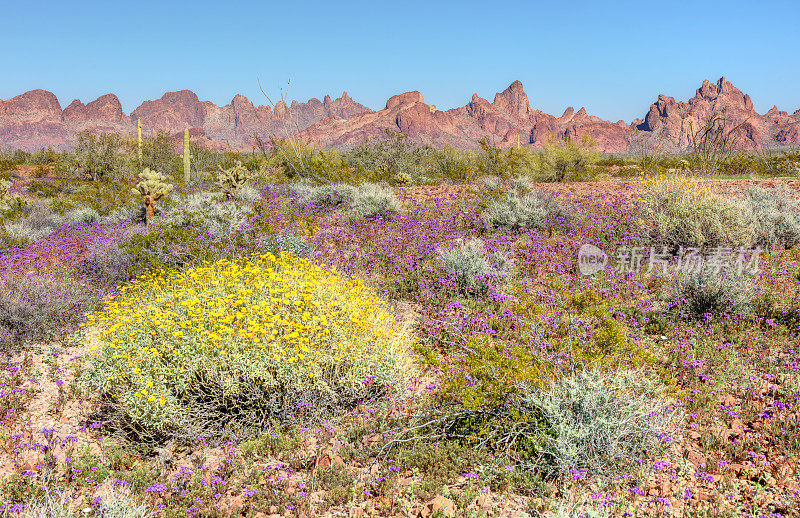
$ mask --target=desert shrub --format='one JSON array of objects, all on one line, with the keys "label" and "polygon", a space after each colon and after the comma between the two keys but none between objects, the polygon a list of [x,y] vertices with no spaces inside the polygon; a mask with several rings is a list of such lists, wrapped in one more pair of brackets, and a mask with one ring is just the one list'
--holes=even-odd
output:
[{"label": "desert shrub", "polygon": [[94,209],[90,207],[84,207],[80,208],[74,209],[64,214],[64,220],[68,223],[88,224],[92,224],[100,222],[102,218],[100,214]]},{"label": "desert shrub", "polygon": [[175,269],[185,267],[207,261],[217,261],[225,252],[225,248],[222,243],[215,241],[205,232],[197,226],[183,226],[167,225],[165,226],[156,226],[146,231],[134,233],[121,241],[119,245],[123,252],[129,256],[132,263],[132,275],[139,275],[146,270]]},{"label": "desert shrub", "polygon": [[0,179],[0,220],[13,217],[19,212],[22,211],[25,206],[29,204],[28,200],[21,196],[16,194],[12,194],[11,190],[13,183],[11,180],[4,180]]},{"label": "desert shrub", "polygon": [[98,180],[105,176],[119,173],[122,169],[122,161],[119,154],[122,144],[119,135],[111,133],[104,133],[97,135],[88,130],[77,133],[77,141],[74,151],[74,164],[78,171],[86,175],[92,180]]},{"label": "desert shrub", "polygon": [[800,243],[800,200],[795,199],[785,185],[781,184],[777,189],[766,189],[759,187],[749,187],[744,194],[744,199],[753,223],[755,245],[766,248],[784,247],[788,249]]},{"label": "desert shrub", "polygon": [[448,377],[442,392],[437,396],[449,402],[456,401],[471,410],[495,409],[504,405],[524,387],[546,387],[551,382],[553,375],[552,365],[543,357],[518,344],[511,344],[495,340],[486,335],[478,335],[469,338],[463,346],[468,353],[459,365],[459,375]]},{"label": "desert shrub", "polygon": [[5,153],[0,150],[0,173],[4,173],[8,172],[15,171],[15,165],[20,163],[16,161],[11,153]]},{"label": "desert shrub", "polygon": [[[48,493],[42,498],[28,503],[24,510],[19,514],[19,518],[77,518],[86,513],[77,508],[79,501],[72,502],[62,496],[54,496]],[[120,493],[113,493],[100,501],[97,515],[102,518],[148,518],[153,514],[145,505],[141,504],[131,497]]]},{"label": "desert shrub", "polygon": [[42,198],[54,198],[64,192],[64,188],[55,184],[43,181],[34,180],[25,185],[25,190],[29,193]]},{"label": "desert shrub", "polygon": [[475,180],[481,174],[476,165],[476,159],[473,153],[466,151],[458,150],[448,145],[443,148],[435,151],[431,159],[431,164],[427,172],[431,180],[439,182],[460,183],[469,183]]},{"label": "desert shrub", "polygon": [[261,199],[262,195],[258,188],[254,186],[248,184],[236,190],[233,194],[234,199],[241,202],[252,203]]},{"label": "desert shrub", "polygon": [[750,308],[754,294],[748,285],[748,280],[744,273],[738,273],[734,270],[724,271],[717,271],[711,268],[705,267],[688,272],[682,272],[673,279],[671,290],[672,305],[679,315],[691,318],[699,319],[708,314],[747,312]]},{"label": "desert shrub", "polygon": [[640,210],[639,226],[642,230],[642,239],[650,246],[666,246],[671,248],[673,252],[681,248],[721,246],[723,244],[748,247],[752,242],[752,228],[747,207],[739,200],[718,195],[707,185],[700,180],[678,175],[664,175],[647,177],[642,184],[639,202]]},{"label": "desert shrub", "polygon": [[[113,225],[119,223],[131,223],[135,222],[144,223],[146,215],[145,212],[147,210],[143,207],[129,205],[125,206],[117,207],[101,218],[101,223],[108,225]],[[155,215],[160,215],[160,210],[156,209]]]},{"label": "desert shrub", "polygon": [[101,518],[150,518],[154,513],[147,505],[139,502],[134,498],[121,493],[117,492],[109,496],[102,499],[100,503],[99,514]]},{"label": "desert shrub", "polygon": [[261,237],[258,241],[255,252],[260,254],[267,253],[272,253],[277,256],[282,251],[290,253],[296,257],[308,257],[312,252],[312,248],[306,240],[293,234],[284,231],[278,233]]},{"label": "desert shrub", "polygon": [[290,190],[294,195],[299,206],[320,209],[329,209],[338,208],[349,206],[355,194],[356,188],[347,184],[332,184],[315,186],[306,182],[301,182],[290,185]]},{"label": "desert shrub", "polygon": [[65,497],[53,496],[46,493],[44,497],[28,503],[25,508],[18,516],[21,518],[74,518],[78,514],[71,511],[69,502]]},{"label": "desert shrub", "polygon": [[565,181],[570,176],[582,177],[588,175],[590,168],[599,160],[599,153],[593,151],[593,142],[588,138],[583,138],[580,144],[570,139],[552,139],[543,145],[544,149],[537,167],[537,180],[547,182],[558,182]]},{"label": "desert shrub", "polygon": [[5,223],[5,232],[8,238],[20,243],[39,240],[51,234],[53,230],[62,226],[68,223],[63,217],[53,213],[44,205],[40,203],[36,203],[23,207],[22,212],[25,216]]},{"label": "desert shrub", "polygon": [[184,227],[195,226],[216,237],[223,237],[244,227],[247,221],[254,213],[252,206],[248,204],[235,201],[227,201],[224,195],[207,192],[199,192],[178,199],[173,207],[157,220],[163,226]]},{"label": "desert shrub", "polygon": [[120,248],[119,244],[113,241],[102,241],[91,245],[78,264],[77,269],[78,273],[106,285],[117,285],[125,283],[131,279],[134,266],[132,258]]},{"label": "desert shrub", "polygon": [[399,200],[392,190],[377,184],[367,183],[359,186],[355,191],[353,195],[353,199],[349,207],[350,218],[361,219],[386,218],[401,211],[401,205]]},{"label": "desert shrub", "polygon": [[742,151],[738,151],[719,161],[717,168],[720,173],[732,175],[760,175],[765,173],[765,169],[764,165],[757,155]]},{"label": "desert shrub", "polygon": [[454,279],[459,292],[465,295],[483,295],[497,282],[506,278],[511,272],[513,268],[513,262],[500,252],[487,253],[484,242],[477,238],[461,243],[457,248],[438,250],[438,256],[439,262]]},{"label": "desert shrub", "polygon": [[547,388],[523,391],[519,399],[517,427],[511,427],[510,433],[518,432],[516,453],[521,467],[545,472],[557,476],[569,476],[574,470],[585,469],[595,473],[606,473],[621,464],[631,463],[641,456],[646,456],[665,442],[659,437],[672,433],[681,417],[678,412],[664,410],[668,407],[667,392],[660,382],[640,371],[620,370],[609,372],[598,369],[588,369],[556,379]]},{"label": "desert shrub", "polygon": [[512,231],[521,229],[544,228],[546,224],[558,221],[568,222],[570,218],[569,209],[559,201],[555,195],[541,191],[535,191],[525,195],[521,195],[514,189],[503,198],[489,204],[487,208],[481,215],[481,220],[484,227],[488,229],[501,229],[507,231]]},{"label": "desert shrub", "polygon": [[416,144],[404,133],[387,129],[384,137],[372,139],[347,152],[343,157],[348,166],[353,167],[360,175],[373,181],[384,181],[392,185],[399,185],[419,183],[429,163],[434,151],[430,146]]},{"label": "desert shrub", "polygon": [[169,132],[159,129],[151,137],[144,136],[142,140],[142,161],[138,160],[137,145],[136,139],[132,139],[125,142],[127,157],[124,169],[127,175],[132,178],[141,173],[143,169],[148,169],[161,172],[171,178],[175,176],[182,176],[183,163],[179,154],[174,152],[172,138]]},{"label": "desert shrub", "polygon": [[92,295],[86,286],[73,279],[61,279],[51,274],[50,278],[30,276],[22,278],[9,276],[0,282],[0,345],[4,347],[17,346],[33,341],[59,339],[68,332],[68,328],[80,318],[85,310],[90,309],[93,303]]},{"label": "desert shrub", "polygon": [[783,176],[795,177],[800,176],[800,150],[795,149],[782,150],[778,153],[774,152],[767,152],[756,155],[756,158],[760,164],[764,175],[773,176],[785,177]]},{"label": "desert shrub", "polygon": [[271,138],[272,147],[269,165],[280,170],[286,179],[293,182],[304,180],[313,184],[356,182],[363,179],[362,175],[347,165],[342,156],[337,150],[324,151],[316,148],[296,138],[278,139]]},{"label": "desert shrub", "polygon": [[63,214],[76,209],[91,208],[102,216],[107,215],[116,209],[129,206],[139,199],[132,194],[130,184],[124,181],[114,181],[107,179],[103,179],[96,181],[70,181],[68,185],[55,187],[59,190],[55,198],[50,201],[50,209],[59,214]]},{"label": "desert shrub", "polygon": [[180,272],[154,273],[141,277],[88,319],[87,341],[98,340],[99,349],[89,361],[86,380],[119,407],[129,421],[156,437],[170,436],[183,441],[251,435],[279,423],[300,422],[332,415],[351,407],[362,398],[383,394],[406,373],[410,341],[374,292],[357,279],[346,278],[309,261],[284,254],[276,257],[268,253],[257,259],[225,260]]}]

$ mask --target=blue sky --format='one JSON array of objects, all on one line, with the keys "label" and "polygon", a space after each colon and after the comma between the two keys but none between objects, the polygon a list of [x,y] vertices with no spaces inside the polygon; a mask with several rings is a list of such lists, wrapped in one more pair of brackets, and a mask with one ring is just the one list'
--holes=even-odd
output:
[{"label": "blue sky", "polygon": [[302,100],[347,92],[357,101],[379,110],[391,95],[410,90],[421,90],[426,102],[444,110],[466,104],[474,93],[490,100],[514,80],[521,80],[534,108],[558,115],[570,104],[612,121],[642,117],[660,92],[685,101],[706,78],[713,81],[723,75],[751,97],[758,112],[763,113],[774,104],[790,113],[800,108],[800,1],[652,2],[602,1],[539,2],[401,1],[207,1],[117,2],[0,0],[0,99],[7,99],[36,87],[54,91],[63,107],[77,97],[86,103],[109,91],[117,94],[127,114],[144,100],[158,98],[165,92],[189,88],[201,99],[224,105],[240,92],[256,104],[268,104],[258,87],[257,78],[275,101],[289,80],[288,98]]}]

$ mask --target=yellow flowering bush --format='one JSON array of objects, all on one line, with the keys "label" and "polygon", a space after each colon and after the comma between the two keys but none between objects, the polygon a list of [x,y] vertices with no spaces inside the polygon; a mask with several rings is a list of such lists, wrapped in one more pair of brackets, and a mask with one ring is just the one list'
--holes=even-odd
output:
[{"label": "yellow flowering bush", "polygon": [[638,199],[641,210],[640,226],[649,245],[654,246],[663,245],[672,247],[676,250],[680,247],[696,247],[719,246],[724,242],[732,246],[751,246],[753,238],[752,223],[746,208],[739,199],[720,196],[710,182],[678,174],[662,173],[645,176],[642,180]]},{"label": "yellow flowering bush", "polygon": [[408,371],[412,342],[371,288],[354,278],[345,277],[308,260],[285,253],[248,259],[225,260],[182,271],[146,273],[88,318],[86,340],[98,340],[87,370],[88,381],[123,411],[131,424],[152,434],[188,440],[200,437],[239,437],[262,431],[277,421],[302,421],[330,415],[354,405],[359,399],[384,393]]}]

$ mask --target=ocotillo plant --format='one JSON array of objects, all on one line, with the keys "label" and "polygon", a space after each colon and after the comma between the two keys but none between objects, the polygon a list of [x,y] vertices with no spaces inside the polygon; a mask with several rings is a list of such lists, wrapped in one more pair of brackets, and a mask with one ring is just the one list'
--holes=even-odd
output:
[{"label": "ocotillo plant", "polygon": [[184,148],[182,156],[183,160],[183,169],[184,183],[187,184],[190,182],[190,175],[191,155],[189,145],[189,130],[185,128],[184,135]]},{"label": "ocotillo plant", "polygon": [[146,209],[146,224],[149,225],[155,214],[155,202],[172,191],[174,187],[167,182],[167,177],[155,171],[151,171],[149,168],[145,168],[139,176],[140,181],[133,191],[134,194],[142,196]]},{"label": "ocotillo plant", "polygon": [[229,198],[233,196],[235,192],[244,186],[248,179],[247,172],[241,161],[237,160],[234,166],[228,169],[223,169],[219,166],[219,172],[216,173],[216,180],[217,182]]}]

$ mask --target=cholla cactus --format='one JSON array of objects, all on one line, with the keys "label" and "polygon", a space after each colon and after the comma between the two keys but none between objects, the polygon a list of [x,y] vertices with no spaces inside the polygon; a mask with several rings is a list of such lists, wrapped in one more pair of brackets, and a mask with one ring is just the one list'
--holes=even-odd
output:
[{"label": "cholla cactus", "polygon": [[216,173],[216,180],[227,196],[232,197],[234,193],[244,186],[249,178],[247,170],[243,166],[242,162],[237,160],[234,166],[228,169],[223,169],[219,165],[219,172]]},{"label": "cholla cactus", "polygon": [[149,168],[145,168],[139,176],[140,181],[133,191],[134,194],[141,195],[144,199],[144,203],[146,207],[146,223],[149,224],[155,213],[155,202],[172,191],[174,187],[167,182],[167,177],[155,171],[151,171]]}]

